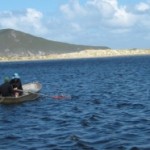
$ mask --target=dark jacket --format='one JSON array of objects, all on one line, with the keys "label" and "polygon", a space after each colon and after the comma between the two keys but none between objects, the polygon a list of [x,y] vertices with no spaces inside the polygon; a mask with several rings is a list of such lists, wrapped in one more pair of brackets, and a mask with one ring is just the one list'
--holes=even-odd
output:
[{"label": "dark jacket", "polygon": [[22,84],[20,79],[16,78],[12,79],[11,78],[10,84],[14,87],[12,88],[16,88],[22,90]]},{"label": "dark jacket", "polygon": [[13,94],[13,89],[10,83],[9,82],[5,82],[7,83],[2,83],[4,84],[0,85],[0,95],[5,97],[10,96],[14,95]]},{"label": "dark jacket", "polygon": [[12,85],[13,89],[16,88],[19,90],[22,90],[17,92],[20,94],[18,95],[22,95],[23,92],[22,91],[23,90],[21,80],[18,78],[13,78],[15,79],[11,79],[10,84]]}]

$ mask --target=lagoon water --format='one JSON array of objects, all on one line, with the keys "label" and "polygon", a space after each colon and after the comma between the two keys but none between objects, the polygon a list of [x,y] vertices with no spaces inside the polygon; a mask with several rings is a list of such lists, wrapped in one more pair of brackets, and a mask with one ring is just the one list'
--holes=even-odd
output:
[{"label": "lagoon water", "polygon": [[[140,56],[136,57],[103,58],[89,59],[67,60],[40,61],[24,62],[14,62],[0,63],[1,76],[0,79],[2,83],[3,77],[7,75],[10,76],[16,71],[20,74],[23,83],[38,81],[42,83],[43,87],[41,91],[42,94],[38,100],[12,105],[0,105],[0,149],[3,150],[85,150],[150,150],[150,56]],[[62,94],[60,93],[71,96],[71,99],[56,100],[46,96],[47,95],[52,96]]]}]

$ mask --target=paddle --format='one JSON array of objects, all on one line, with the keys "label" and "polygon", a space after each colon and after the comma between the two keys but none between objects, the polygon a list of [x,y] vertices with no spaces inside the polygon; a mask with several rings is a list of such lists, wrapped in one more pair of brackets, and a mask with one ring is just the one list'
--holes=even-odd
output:
[{"label": "paddle", "polygon": [[17,89],[15,91],[27,93],[37,94],[36,93],[42,96],[48,97],[56,100],[70,99],[71,99],[71,96],[69,95],[63,95],[63,94],[51,96],[43,93],[39,93],[25,90],[21,90]]}]

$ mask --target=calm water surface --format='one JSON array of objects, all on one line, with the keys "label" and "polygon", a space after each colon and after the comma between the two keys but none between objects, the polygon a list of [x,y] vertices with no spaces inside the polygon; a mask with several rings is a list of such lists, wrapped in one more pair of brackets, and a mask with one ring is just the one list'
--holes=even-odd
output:
[{"label": "calm water surface", "polygon": [[57,100],[41,95],[39,99],[35,101],[12,105],[0,105],[0,149],[3,150],[83,150],[150,150],[150,56],[139,57],[109,58],[69,60],[47,61],[19,62],[7,63],[0,63],[1,74],[0,81],[3,82],[3,77],[7,75],[11,76],[14,72],[18,72],[22,78],[22,82],[26,83],[34,81],[42,82],[43,86],[41,93],[49,96],[58,95],[61,93],[71,96],[71,99]]}]

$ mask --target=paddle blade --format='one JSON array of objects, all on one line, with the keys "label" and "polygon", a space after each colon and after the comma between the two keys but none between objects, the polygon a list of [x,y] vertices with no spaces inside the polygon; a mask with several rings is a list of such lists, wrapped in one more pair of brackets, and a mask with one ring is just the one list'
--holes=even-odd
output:
[{"label": "paddle blade", "polygon": [[56,100],[62,100],[71,99],[71,96],[69,95],[55,95],[50,97]]}]

